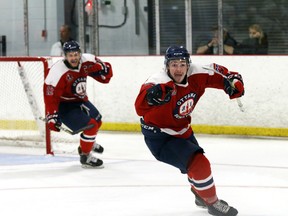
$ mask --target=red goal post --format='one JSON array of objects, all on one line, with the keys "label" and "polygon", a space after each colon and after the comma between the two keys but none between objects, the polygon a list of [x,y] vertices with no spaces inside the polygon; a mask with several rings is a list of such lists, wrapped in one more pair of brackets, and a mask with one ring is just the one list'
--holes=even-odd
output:
[{"label": "red goal post", "polygon": [[48,72],[48,58],[40,57],[0,57],[0,89],[1,93],[0,108],[1,109],[0,116],[0,139],[2,145],[25,145],[22,143],[30,143],[29,145],[42,147],[45,146],[47,154],[54,154],[51,145],[51,137],[50,130],[46,127],[48,126],[39,119],[45,116],[45,109],[43,95],[43,88],[44,78]]}]

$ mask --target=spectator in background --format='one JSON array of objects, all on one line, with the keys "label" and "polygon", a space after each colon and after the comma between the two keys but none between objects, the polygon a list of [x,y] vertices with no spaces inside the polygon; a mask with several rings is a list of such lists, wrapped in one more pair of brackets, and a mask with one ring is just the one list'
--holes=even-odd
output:
[{"label": "spectator in background", "polygon": [[257,24],[252,24],[254,25],[249,26],[249,38],[243,40],[243,42],[234,47],[228,45],[224,45],[224,49],[226,53],[231,54],[257,54],[259,55],[268,54],[268,38],[266,33],[262,30],[261,26]]},{"label": "spectator in background", "polygon": [[50,55],[53,56],[64,56],[63,46],[65,42],[72,41],[73,39],[71,37],[71,29],[69,25],[68,25],[65,24],[60,27],[60,40],[53,44],[51,48]]},{"label": "spectator in background", "polygon": [[[197,49],[196,52],[196,54],[219,54],[218,45],[219,42],[218,37],[218,26],[212,28],[213,35],[211,40],[203,42]],[[224,28],[223,31],[223,45],[227,45],[233,47],[237,46],[237,42],[230,34],[227,29]],[[225,52],[225,50],[224,49],[224,54],[229,54]]]}]

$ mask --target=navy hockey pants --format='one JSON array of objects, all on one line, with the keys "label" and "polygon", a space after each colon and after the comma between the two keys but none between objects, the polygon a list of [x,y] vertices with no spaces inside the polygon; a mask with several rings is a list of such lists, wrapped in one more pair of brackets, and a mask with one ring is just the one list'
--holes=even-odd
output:
[{"label": "navy hockey pants", "polygon": [[94,118],[97,122],[101,121],[102,116],[101,115],[97,109],[91,102],[87,101],[88,102],[61,102],[59,106],[59,116],[62,122],[68,127],[72,130],[74,131],[84,127],[87,125],[91,118]]},{"label": "navy hockey pants", "polygon": [[149,149],[156,159],[163,162],[171,165],[175,167],[179,168],[182,173],[188,173],[187,168],[194,154],[198,152],[203,153],[205,152],[199,145],[193,133],[188,139],[178,138],[170,135],[160,131],[160,129],[156,127],[147,125],[141,118],[141,130],[144,136],[144,140]]}]

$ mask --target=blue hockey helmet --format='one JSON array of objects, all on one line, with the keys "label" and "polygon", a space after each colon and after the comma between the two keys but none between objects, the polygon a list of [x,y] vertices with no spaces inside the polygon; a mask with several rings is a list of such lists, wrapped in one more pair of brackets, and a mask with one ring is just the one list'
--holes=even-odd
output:
[{"label": "blue hockey helmet", "polygon": [[66,56],[67,51],[68,52],[81,52],[79,43],[76,41],[72,40],[72,41],[65,42],[63,46],[63,50]]},{"label": "blue hockey helmet", "polygon": [[191,63],[189,51],[188,53],[187,49],[182,46],[171,46],[167,48],[165,55],[165,59],[164,64],[166,65],[166,67],[170,60],[180,59],[181,60],[186,60],[187,64],[189,64]]}]

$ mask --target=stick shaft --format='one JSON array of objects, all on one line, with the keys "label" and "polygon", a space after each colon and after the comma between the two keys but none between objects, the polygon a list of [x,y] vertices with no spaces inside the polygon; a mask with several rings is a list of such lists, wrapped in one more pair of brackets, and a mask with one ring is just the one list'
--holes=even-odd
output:
[{"label": "stick shaft", "polygon": [[[84,130],[90,129],[95,126],[93,124],[89,124],[89,125],[83,127],[77,130],[73,131],[61,126],[56,127],[59,129],[60,129],[60,130],[72,135],[74,135],[78,133],[85,131]],[[39,119],[47,123],[47,119],[42,117],[39,117]]]}]

